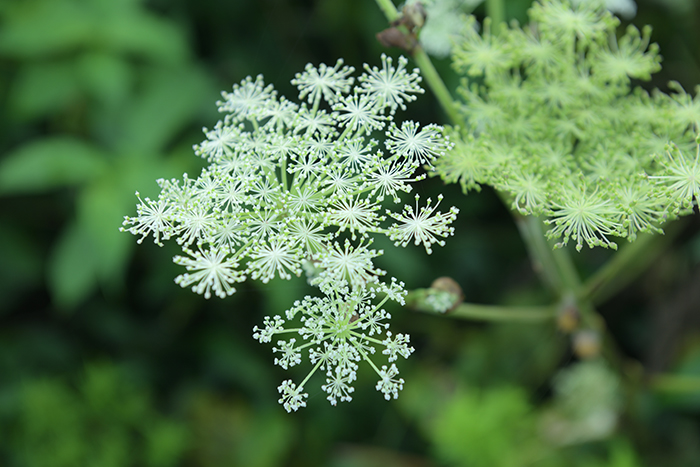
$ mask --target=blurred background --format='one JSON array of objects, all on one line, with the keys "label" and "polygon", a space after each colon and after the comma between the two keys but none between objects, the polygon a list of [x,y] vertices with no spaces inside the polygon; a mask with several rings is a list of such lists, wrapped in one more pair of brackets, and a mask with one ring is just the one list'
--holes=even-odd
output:
[{"label": "blurred background", "polygon": [[[219,118],[214,102],[235,83],[260,73],[289,99],[297,99],[289,80],[309,62],[333,64],[340,57],[357,69],[378,63],[383,50],[374,36],[388,25],[373,0],[0,0],[0,465],[11,467],[142,466],[152,467],[375,466],[700,466],[700,369],[700,241],[697,217],[678,226],[681,232],[641,278],[599,309],[610,329],[625,365],[578,361],[554,323],[533,325],[470,323],[391,308],[394,332],[410,333],[417,352],[400,366],[406,385],[398,401],[386,402],[374,388],[376,377],[361,369],[351,403],[330,407],[317,379],[309,384],[308,408],[288,415],[277,402],[277,384],[290,377],[299,381],[307,368],[286,372],[274,366],[271,349],[252,340],[252,329],[267,314],[280,314],[310,290],[303,280],[241,284],[233,298],[207,300],[175,285],[177,245],[136,244],[136,238],[118,230],[124,215],[135,215],[136,189],[144,196],[157,197],[156,179],[198,174],[202,166],[191,147],[202,140],[201,127],[212,127]],[[446,194],[445,204],[461,208],[454,238],[428,258],[418,246],[396,252],[389,243],[379,265],[414,288],[427,287],[436,277],[449,275],[459,282],[469,303],[544,304],[550,298],[538,283],[510,215],[489,189],[466,195],[431,178],[420,190]],[[637,2],[637,13],[622,22],[654,25],[653,39],[660,44],[664,68],[647,87],[664,87],[672,78],[691,91],[700,81],[700,9],[694,0],[649,0]],[[447,121],[429,91],[400,116],[426,123]],[[610,252],[593,250],[575,256],[583,275],[608,259]],[[525,22],[529,0],[508,0],[506,16]],[[446,58],[435,61],[450,88],[457,83]],[[678,376],[650,385],[646,374]]]}]

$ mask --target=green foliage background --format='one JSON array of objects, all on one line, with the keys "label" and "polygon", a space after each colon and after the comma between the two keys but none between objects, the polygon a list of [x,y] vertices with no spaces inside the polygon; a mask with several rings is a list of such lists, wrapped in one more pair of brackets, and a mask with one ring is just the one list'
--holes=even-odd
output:
[{"label": "green foliage background", "polygon": [[[259,72],[284,95],[295,97],[289,80],[308,63],[333,63],[341,56],[348,65],[377,64],[383,50],[373,36],[388,25],[372,0],[272,0],[224,2],[216,0],[0,0],[0,465],[12,467],[101,465],[108,466],[434,466],[694,466],[700,458],[700,388],[647,385],[640,372],[700,376],[700,245],[697,216],[676,227],[684,230],[641,278],[600,310],[626,360],[626,374],[599,372],[586,380],[596,389],[619,377],[640,383],[624,386],[617,430],[605,437],[562,445],[543,435],[548,420],[566,420],[568,428],[599,407],[575,390],[567,396],[557,391],[551,376],[564,368],[577,368],[566,339],[553,324],[531,325],[468,323],[392,309],[397,329],[411,334],[417,353],[402,366],[406,387],[398,401],[387,403],[361,375],[353,402],[331,408],[320,391],[310,395],[308,408],[289,416],[277,403],[276,387],[284,377],[265,348],[252,340],[251,331],[263,315],[280,313],[309,290],[302,279],[266,285],[243,284],[230,299],[206,301],[172,283],[178,269],[170,261],[176,250],[147,243],[136,249],[133,237],[117,231],[123,216],[134,211],[137,186],[146,197],[157,194],[156,178],[200,171],[190,146],[202,140],[201,127],[214,125],[219,91]],[[443,191],[446,204],[460,207],[455,236],[428,258],[418,246],[393,255],[389,244],[379,266],[400,276],[410,288],[426,287],[441,274],[457,279],[470,303],[537,304],[546,294],[536,280],[512,219],[490,190],[464,196],[459,189],[431,179],[422,188],[429,196]],[[663,89],[672,78],[689,90],[700,82],[700,10],[692,1],[640,1],[634,25],[653,24],[653,40],[660,44],[664,67],[651,84]],[[424,124],[446,120],[428,92],[404,114]],[[611,252],[594,250],[575,256],[583,272],[602,264]],[[524,21],[528,0],[507,1],[507,15]],[[452,90],[457,82],[446,60],[436,63]]]}]

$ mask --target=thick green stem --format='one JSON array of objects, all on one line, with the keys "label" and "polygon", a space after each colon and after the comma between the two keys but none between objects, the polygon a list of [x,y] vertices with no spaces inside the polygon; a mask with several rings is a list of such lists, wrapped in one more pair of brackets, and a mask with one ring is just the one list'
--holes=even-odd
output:
[{"label": "thick green stem", "polygon": [[[545,239],[544,224],[541,218],[533,216],[523,216],[515,211],[511,211],[529,254],[535,271],[542,279],[560,298],[573,295],[577,297],[581,282],[568,252],[564,249],[554,249],[552,244]],[[501,198],[508,208],[510,208],[504,194],[499,192]]]},{"label": "thick green stem", "polygon": [[505,21],[505,9],[504,0],[486,0],[486,10],[487,16],[491,18],[492,24],[497,27],[503,22]]},{"label": "thick green stem", "polygon": [[585,297],[597,304],[601,303],[628,284],[646,270],[653,260],[657,258],[668,246],[682,229],[682,222],[677,221],[665,229],[665,235],[651,234],[642,234],[632,243],[626,245],[613,255],[611,259],[586,281],[580,292],[580,297]]},{"label": "thick green stem", "polygon": [[391,0],[376,0],[377,4],[382,11],[389,22],[396,20],[399,16],[398,11]]},{"label": "thick green stem", "polygon": [[434,94],[443,109],[448,116],[453,125],[458,126],[463,125],[463,120],[458,113],[456,104],[446,86],[434,67],[427,53],[419,45],[414,48],[413,57],[421,71],[423,77]]},{"label": "thick green stem", "polygon": [[532,216],[523,216],[512,210],[514,220],[527,249],[534,271],[551,290],[561,297],[565,294],[565,290],[562,279],[558,271],[557,265],[551,252],[551,247],[547,242],[543,234],[540,220]]}]

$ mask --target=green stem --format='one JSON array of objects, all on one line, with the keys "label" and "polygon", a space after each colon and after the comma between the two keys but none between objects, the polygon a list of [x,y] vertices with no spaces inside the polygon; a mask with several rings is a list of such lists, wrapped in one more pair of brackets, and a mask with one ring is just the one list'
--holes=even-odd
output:
[{"label": "green stem", "polygon": [[304,379],[298,386],[298,388],[302,388],[308,381],[312,376],[318,369],[324,361],[323,359],[319,359],[319,360],[314,367],[307,375]]},{"label": "green stem", "polygon": [[389,22],[392,22],[399,17],[398,11],[394,5],[391,0],[376,0],[377,4],[382,11]]},{"label": "green stem", "polygon": [[534,306],[528,307],[524,306],[514,307],[497,306],[469,304],[461,304],[449,314],[452,317],[463,319],[491,321],[544,321],[554,319],[556,315],[556,307],[552,306]]},{"label": "green stem", "polygon": [[523,216],[514,211],[511,211],[517,227],[528,251],[534,271],[551,290],[561,297],[565,294],[565,288],[558,270],[557,264],[551,252],[551,246],[547,243],[542,230],[541,220],[532,216]]},{"label": "green stem", "polygon": [[[447,313],[446,315],[452,318],[487,321],[523,321],[528,322],[552,320],[556,317],[557,311],[557,306],[504,306],[473,304],[463,303]],[[428,304],[424,300],[430,289],[418,289],[409,292],[406,298],[406,305],[416,310],[437,315],[444,315],[446,314],[437,312]]]},{"label": "green stem", "polygon": [[682,230],[682,222],[674,222],[666,231],[665,235],[651,234],[640,235],[634,242],[626,245],[613,255],[611,259],[586,281],[581,290],[580,296],[587,298],[595,303],[602,303],[616,292],[620,290],[646,270],[653,260],[659,256]]},{"label": "green stem", "polygon": [[505,22],[505,9],[504,0],[486,0],[486,10],[487,16],[491,18],[492,23],[495,27],[499,27],[500,23]]},{"label": "green stem", "polygon": [[[413,57],[420,70],[423,77],[453,124],[457,126],[463,125],[463,120],[458,114],[456,105],[443,81],[435,69],[427,53],[418,44],[413,50]],[[383,12],[386,18],[390,23],[399,17],[398,11],[390,0],[376,0],[376,3]]]},{"label": "green stem", "polygon": [[[530,256],[534,271],[540,275],[543,280],[560,298],[565,296],[572,295],[576,296],[581,284],[580,280],[568,251],[562,248],[554,249],[552,244],[545,239],[544,224],[540,218],[533,216],[523,216],[516,212],[511,210],[513,217]],[[501,198],[508,208],[510,208],[504,194],[499,192]]]},{"label": "green stem", "polygon": [[664,393],[700,393],[700,377],[692,375],[685,375],[659,374],[651,377],[649,385],[654,391]]},{"label": "green stem", "polygon": [[[575,268],[572,258],[568,250],[563,247],[554,249],[552,245],[549,250],[557,266],[559,273],[561,274],[562,280],[567,291],[574,292],[578,297],[578,292],[581,287],[581,280],[579,275]],[[542,225],[542,221],[538,219],[540,226]]]},{"label": "green stem", "polygon": [[458,126],[465,124],[457,110],[454,100],[440,76],[434,67],[427,53],[418,44],[414,49],[413,57],[429,87],[433,92],[441,106],[451,121],[453,125]]}]

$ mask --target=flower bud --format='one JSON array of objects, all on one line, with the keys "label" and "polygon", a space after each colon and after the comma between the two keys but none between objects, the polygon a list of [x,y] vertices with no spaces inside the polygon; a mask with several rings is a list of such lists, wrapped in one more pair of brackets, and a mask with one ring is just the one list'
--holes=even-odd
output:
[{"label": "flower bud", "polygon": [[589,329],[576,332],[573,336],[572,347],[573,345],[573,350],[577,357],[584,359],[591,359],[600,355],[602,344],[600,334],[596,331]]}]

